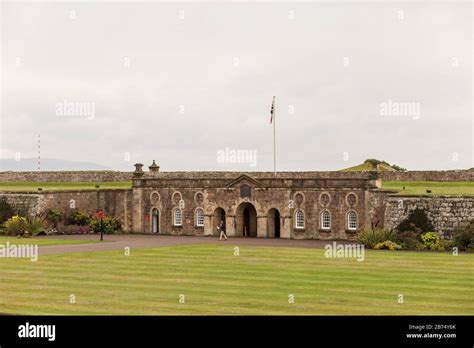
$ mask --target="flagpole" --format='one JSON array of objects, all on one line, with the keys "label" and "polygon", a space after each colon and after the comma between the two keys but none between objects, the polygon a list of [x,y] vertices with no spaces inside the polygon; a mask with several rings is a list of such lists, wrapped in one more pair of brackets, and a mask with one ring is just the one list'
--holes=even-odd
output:
[{"label": "flagpole", "polygon": [[274,157],[274,175],[276,178],[276,127],[276,113],[275,100],[275,96],[273,96],[273,139]]}]

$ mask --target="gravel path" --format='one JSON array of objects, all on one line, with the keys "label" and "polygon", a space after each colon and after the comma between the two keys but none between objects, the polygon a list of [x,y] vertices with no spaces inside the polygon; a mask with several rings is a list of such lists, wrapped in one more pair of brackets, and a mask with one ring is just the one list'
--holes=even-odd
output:
[{"label": "gravel path", "polygon": [[[56,245],[48,246],[39,246],[39,255],[70,253],[73,252],[92,252],[118,250],[124,249],[125,247],[136,248],[154,248],[163,246],[186,245],[211,244],[229,244],[238,246],[245,245],[259,246],[286,247],[321,248],[333,241],[309,240],[277,239],[269,238],[230,238],[226,241],[219,241],[218,237],[176,236],[154,235],[105,235],[103,239],[107,242],[100,243]],[[85,240],[96,240],[100,237],[96,235],[70,235],[66,236],[53,236],[41,237],[46,239]]]}]

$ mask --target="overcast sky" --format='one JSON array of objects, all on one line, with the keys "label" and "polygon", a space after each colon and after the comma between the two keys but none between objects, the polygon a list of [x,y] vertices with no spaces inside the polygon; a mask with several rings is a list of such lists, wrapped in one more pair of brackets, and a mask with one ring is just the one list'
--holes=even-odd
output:
[{"label": "overcast sky", "polygon": [[[308,3],[127,3],[99,3],[36,2],[19,4],[2,3],[2,112],[0,158],[12,158],[18,153],[23,158],[36,157],[38,133],[41,137],[41,157],[92,162],[115,169],[133,170],[133,163],[141,162],[148,166],[154,158],[163,170],[273,170],[272,126],[269,121],[272,96],[276,95],[277,141],[277,165],[279,170],[334,170],[358,164],[367,158],[377,158],[411,169],[449,169],[473,167],[472,68],[472,12],[470,3],[402,3],[380,4],[365,2],[352,4]],[[226,150],[248,150],[257,155],[257,162],[235,163],[219,160],[218,153]],[[85,115],[74,109],[73,115],[61,115],[61,104],[95,108],[93,114]],[[382,105],[415,107],[398,113],[395,109],[384,115]]]}]

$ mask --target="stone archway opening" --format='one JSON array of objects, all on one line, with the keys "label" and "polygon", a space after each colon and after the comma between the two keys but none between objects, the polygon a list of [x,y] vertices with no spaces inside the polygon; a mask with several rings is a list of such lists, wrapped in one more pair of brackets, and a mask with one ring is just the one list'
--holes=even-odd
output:
[{"label": "stone archway opening", "polygon": [[280,238],[281,233],[280,235],[281,224],[280,215],[279,211],[275,208],[273,208],[268,211],[267,218],[267,225],[268,237],[275,238]]},{"label": "stone archway opening", "polygon": [[226,214],[224,209],[219,207],[215,209],[213,214],[212,217],[212,234],[218,236],[220,232],[218,232],[217,228],[222,220],[224,224],[224,230],[227,231],[226,226]]},{"label": "stone archway opening", "polygon": [[237,208],[236,213],[236,235],[243,237],[257,237],[257,212],[253,204],[246,202],[240,204]]}]

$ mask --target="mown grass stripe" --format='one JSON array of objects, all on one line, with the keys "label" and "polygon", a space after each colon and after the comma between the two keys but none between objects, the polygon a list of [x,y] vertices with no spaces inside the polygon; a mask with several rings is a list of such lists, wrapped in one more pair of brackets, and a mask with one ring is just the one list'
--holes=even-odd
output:
[{"label": "mown grass stripe", "polygon": [[[468,314],[474,313],[472,290],[474,283],[474,255],[464,254],[455,257],[447,253],[404,253],[368,251],[364,263],[346,259],[327,259],[320,250],[296,248],[242,247],[239,258],[233,255],[233,245],[195,245],[191,246],[176,246],[152,249],[132,249],[132,255],[126,258],[121,251],[44,255],[35,263],[25,260],[0,260],[1,270],[0,311],[24,314],[213,314]],[[292,305],[288,304],[288,293],[295,293],[298,302]],[[177,304],[179,293],[186,294],[186,305]],[[73,292],[77,298],[77,303],[73,305],[66,302]],[[398,293],[404,293],[405,305],[397,304]]]}]

